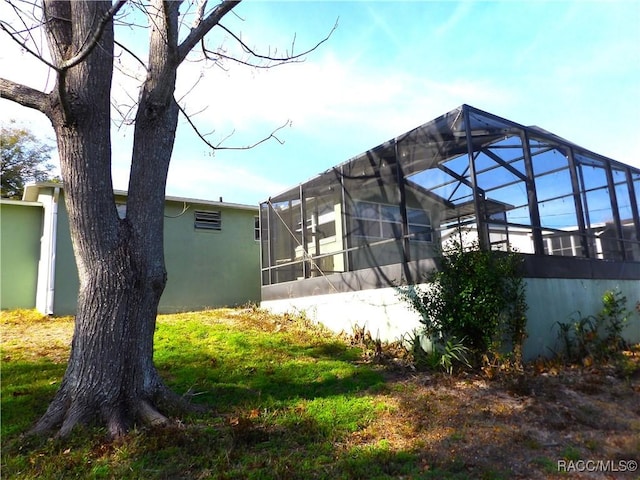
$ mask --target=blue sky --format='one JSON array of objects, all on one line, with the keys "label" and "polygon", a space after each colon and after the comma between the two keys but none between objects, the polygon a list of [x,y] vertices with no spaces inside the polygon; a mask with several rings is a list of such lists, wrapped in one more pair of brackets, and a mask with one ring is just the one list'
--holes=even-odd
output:
[{"label": "blue sky", "polygon": [[[239,147],[256,142],[287,121],[292,124],[277,133],[284,145],[272,140],[250,150],[221,150],[213,155],[195,136],[186,122],[180,122],[166,194],[239,203],[255,204],[464,103],[526,125],[538,125],[591,150],[635,166],[640,166],[640,2],[635,0],[603,1],[361,1],[355,2],[333,1],[244,1],[223,23],[238,33],[252,47],[282,51],[290,47],[295,34],[296,51],[307,48],[323,37],[338,19],[338,28],[327,42],[302,62],[261,71],[234,64],[204,69],[202,63],[192,61],[180,68],[177,97],[193,116],[202,131],[215,132],[209,137],[214,144],[232,134],[223,145]],[[46,90],[46,76],[28,66],[32,61],[20,55],[5,36],[0,36],[0,75]],[[131,131],[114,128],[114,187],[126,190]],[[53,135],[45,119],[0,100],[1,120],[23,119],[41,136]],[[232,49],[232,42],[221,33],[211,39]],[[114,84],[131,85],[126,79]]]}]

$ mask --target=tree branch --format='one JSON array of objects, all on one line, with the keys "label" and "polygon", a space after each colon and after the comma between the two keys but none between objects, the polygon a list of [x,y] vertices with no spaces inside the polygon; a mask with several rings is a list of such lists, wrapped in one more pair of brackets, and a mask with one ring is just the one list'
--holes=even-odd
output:
[{"label": "tree branch", "polygon": [[129,54],[133,58],[147,71],[147,66],[142,59],[139,58],[132,50],[127,47],[122,43],[116,40],[114,40],[114,44],[121,48],[124,51]]},{"label": "tree branch", "polygon": [[[338,19],[329,33],[312,47],[298,54],[294,54],[295,42],[294,36],[291,53],[281,57],[259,54],[248,46],[235,34],[219,23],[223,16],[237,5],[240,1],[223,1],[204,20],[203,17],[207,0],[200,0],[197,6],[197,15],[190,33],[179,47],[178,62],[182,62],[197,43],[201,43],[205,58],[213,60],[208,54],[213,54],[219,57],[257,68],[268,68],[287,63],[302,61],[302,57],[315,50],[329,39],[338,26]],[[258,59],[276,63],[267,65],[259,65],[230,56],[219,52],[215,53],[206,49],[204,42],[205,35],[217,24],[238,42],[247,53]],[[182,107],[178,103],[178,108],[199,138],[213,150],[244,150],[251,149],[273,138],[280,144],[285,143],[275,135],[278,131],[292,124],[289,120],[279,127],[272,131],[270,135],[250,145],[242,147],[225,147],[221,146],[234,132],[227,136],[216,145],[207,140]]]},{"label": "tree branch", "polygon": [[103,16],[100,20],[97,27],[89,40],[80,51],[70,58],[61,63],[61,65],[57,68],[60,70],[66,70],[82,62],[93,50],[98,44],[105,27],[113,18],[116,14],[127,2],[127,0],[120,0],[110,8]]},{"label": "tree branch", "polygon": [[[218,25],[220,20],[237,5],[239,4],[241,0],[224,0],[205,18],[200,21],[196,20],[194,25],[189,34],[180,45],[178,51],[178,64],[183,62],[188,54],[199,42],[214,26]],[[204,9],[203,6],[197,10],[202,13]]]},{"label": "tree branch", "polygon": [[[285,59],[283,60],[269,59],[275,63],[266,64],[262,65],[248,61],[242,60],[233,56],[228,55],[218,52],[214,52],[207,49],[203,43],[202,49],[206,59],[216,62],[216,59],[211,57],[210,54],[218,57],[222,59],[229,60],[237,63],[243,65],[254,68],[261,69],[268,69],[276,67],[283,64],[292,63],[302,63],[305,59]],[[222,67],[224,70],[227,70]]]},{"label": "tree branch", "polygon": [[19,38],[19,34],[16,30],[11,31],[6,23],[6,22],[0,20],[0,29],[7,33],[11,40],[17,43],[20,47],[22,49],[49,67],[57,71],[59,70],[57,66],[50,62],[44,59],[41,53],[35,51],[27,46],[27,41]]},{"label": "tree branch", "polygon": [[23,106],[35,109],[49,116],[49,108],[48,95],[43,92],[3,78],[0,78],[0,98],[1,98],[13,101]]},{"label": "tree branch", "polygon": [[204,17],[204,14],[206,6],[208,0],[199,0],[198,2],[196,15],[195,18],[192,28],[194,29],[198,27],[202,21]]},{"label": "tree branch", "polygon": [[[329,39],[338,26],[338,20],[336,20],[335,24],[326,36],[312,47],[302,53],[294,55],[292,50],[291,55],[288,54],[283,57],[273,57],[269,55],[263,55],[256,52],[245,44],[238,36],[221,24],[218,25],[235,39],[242,47],[246,52],[257,58],[270,61],[279,62],[279,64],[291,62],[304,56],[315,50]],[[292,49],[295,44],[295,37],[292,44]],[[240,61],[235,59],[233,60]]]},{"label": "tree branch", "polygon": [[[66,72],[71,68],[86,59],[98,44],[106,26],[126,3],[127,0],[118,0],[100,19],[97,26],[90,37],[84,43],[83,47],[74,55],[69,58],[64,59],[71,46],[71,31],[68,26],[71,22],[71,11],[68,3],[49,1],[44,3],[45,28],[49,36],[49,44],[51,49],[57,48],[58,50],[51,51],[53,62],[46,61],[41,54],[29,48],[26,41],[22,41],[17,38],[18,34],[15,29],[11,32],[4,22],[0,22],[0,27],[16,42],[26,51],[57,72],[57,92],[62,108],[63,116],[66,122],[71,116],[70,109],[66,95]],[[31,107],[41,109],[36,106]]]},{"label": "tree branch", "polygon": [[284,124],[272,131],[269,136],[265,137],[258,141],[252,144],[240,147],[224,147],[220,145],[223,143],[235,133],[235,130],[233,131],[223,139],[215,145],[205,138],[206,134],[201,133],[198,128],[185,111],[182,106],[178,105],[179,110],[183,115],[198,137],[208,146],[213,150],[249,150],[271,139],[275,139],[281,145],[285,143],[284,141],[279,139],[276,135],[277,132],[292,124],[288,119]]}]

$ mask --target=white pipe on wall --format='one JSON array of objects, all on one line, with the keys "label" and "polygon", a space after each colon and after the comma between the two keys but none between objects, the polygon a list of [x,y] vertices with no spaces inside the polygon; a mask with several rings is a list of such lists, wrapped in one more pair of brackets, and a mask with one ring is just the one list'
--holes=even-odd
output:
[{"label": "white pipe on wall", "polygon": [[49,242],[49,265],[47,277],[46,308],[46,314],[52,315],[54,312],[55,286],[56,257],[57,239],[57,230],[58,208],[60,193],[60,187],[55,187],[54,192],[51,210]]}]

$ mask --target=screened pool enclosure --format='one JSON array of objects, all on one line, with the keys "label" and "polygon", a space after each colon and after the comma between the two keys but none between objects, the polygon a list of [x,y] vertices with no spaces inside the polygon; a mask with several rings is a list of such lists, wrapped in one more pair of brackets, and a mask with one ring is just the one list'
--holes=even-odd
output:
[{"label": "screened pool enclosure", "polygon": [[619,263],[640,262],[640,170],[593,153],[538,127],[526,127],[463,104],[455,110],[370,150],[262,203],[260,211],[263,299],[270,298],[270,287],[274,287],[272,299],[288,284],[288,296],[292,296],[291,282],[311,282],[317,293],[384,286],[417,281],[430,267],[441,246],[450,238],[461,238],[463,242],[476,240],[485,248],[500,250],[510,246],[537,259],[560,256]]}]

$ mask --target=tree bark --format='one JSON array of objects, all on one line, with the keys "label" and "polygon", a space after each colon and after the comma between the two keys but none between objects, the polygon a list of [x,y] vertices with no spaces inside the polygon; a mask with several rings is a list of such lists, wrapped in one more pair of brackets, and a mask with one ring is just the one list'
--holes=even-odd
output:
[{"label": "tree bark", "polygon": [[[52,107],[49,114],[56,132],[72,239],[80,281],[75,327],[69,362],[59,390],[47,411],[34,428],[35,433],[60,427],[59,434],[65,436],[78,424],[97,420],[106,425],[111,435],[120,436],[136,421],[162,425],[168,421],[154,406],[157,401],[173,397],[160,378],[153,364],[153,340],[158,304],[167,280],[163,254],[163,215],[166,178],[177,126],[178,108],[173,96],[177,65],[174,59],[177,42],[178,2],[158,2],[154,3],[148,77],[141,95],[137,112],[126,218],[120,219],[116,211],[111,179],[110,92],[113,63],[113,28],[111,22],[103,31],[96,48],[81,62],[61,72]],[[50,38],[55,38],[59,64],[79,50],[96,29],[96,21],[108,13],[111,2],[90,2],[52,3],[50,14],[53,19]]]},{"label": "tree bark", "polygon": [[[44,27],[52,60],[46,61],[19,39],[18,29],[13,32],[14,39],[56,72],[56,84],[52,92],[46,93],[0,78],[0,92],[3,97],[42,112],[51,120],[56,135],[73,247],[80,281],[74,333],[69,362],[60,387],[46,412],[34,427],[33,432],[46,432],[59,428],[58,435],[66,436],[77,424],[95,421],[107,426],[110,435],[121,436],[136,421],[154,425],[165,424],[169,420],[155,407],[159,403],[185,403],[165,386],[153,364],[153,343],[158,305],[167,279],[163,253],[163,217],[166,180],[175,138],[179,109],[174,97],[178,67],[190,51],[240,1],[222,1],[205,15],[205,2],[198,11],[201,16],[180,45],[178,33],[181,1],[152,0],[144,5],[150,32],[146,79],[141,88],[137,106],[126,218],[120,219],[117,213],[111,179],[111,86],[114,63],[114,36],[113,17],[127,1],[93,0],[43,0]],[[3,23],[2,29],[12,34]]]}]

